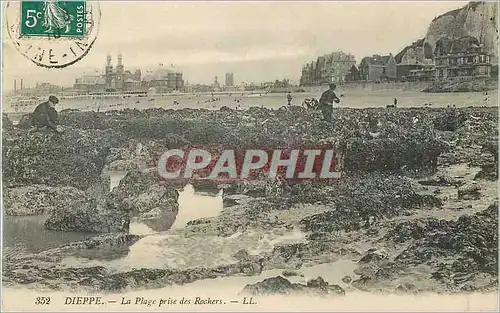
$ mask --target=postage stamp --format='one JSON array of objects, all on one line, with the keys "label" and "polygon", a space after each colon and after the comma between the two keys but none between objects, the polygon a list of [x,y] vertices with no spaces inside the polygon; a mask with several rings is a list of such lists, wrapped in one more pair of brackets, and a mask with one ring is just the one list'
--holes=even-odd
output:
[{"label": "postage stamp", "polygon": [[100,20],[100,10],[98,1],[54,1],[29,1],[7,2],[5,6],[6,27],[11,40],[18,51],[29,60],[41,67],[54,68],[61,68],[69,66],[79,61],[88,53],[98,36]]}]

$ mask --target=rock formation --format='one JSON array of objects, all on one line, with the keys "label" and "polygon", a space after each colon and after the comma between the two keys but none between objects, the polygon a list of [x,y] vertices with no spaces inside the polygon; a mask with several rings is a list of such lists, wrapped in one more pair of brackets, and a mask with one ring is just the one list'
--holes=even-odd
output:
[{"label": "rock formation", "polygon": [[[36,254],[5,256],[3,264],[3,281],[8,285],[39,284],[52,289],[119,291],[129,288],[153,288],[233,275],[259,275],[268,269],[297,270],[303,266],[332,262],[339,259],[359,260],[356,272],[344,280],[346,291],[350,288],[365,290],[381,289],[402,292],[483,290],[496,287],[498,246],[497,204],[487,208],[481,203],[490,203],[492,184],[498,169],[498,113],[496,108],[485,108],[337,109],[332,124],[322,123],[319,114],[307,114],[299,107],[275,110],[252,108],[245,111],[225,110],[130,110],[93,114],[71,111],[60,113],[68,132],[55,139],[53,134],[37,133],[15,127],[4,133],[4,178],[6,182],[7,207],[13,212],[27,214],[50,213],[45,227],[61,231],[81,231],[108,234]],[[176,230],[177,238],[218,236],[217,240],[239,240],[252,231],[264,236],[300,229],[305,233],[307,241],[280,244],[254,255],[247,251],[237,251],[228,263],[188,269],[156,268],[121,269],[90,265],[85,267],[62,263],[61,258],[70,255],[96,256],[98,249],[118,248],[113,257],[126,255],[128,247],[142,237],[128,234],[130,219],[140,217],[155,230],[161,230],[176,217],[178,195],[175,184],[162,184],[155,169],[132,169],[114,190],[91,196],[87,189],[100,181],[106,166],[118,160],[128,161],[137,157],[132,148],[143,145],[142,160],[152,159],[167,148],[189,145],[218,145],[238,148],[312,144],[325,141],[333,142],[343,155],[343,176],[340,181],[327,183],[314,181],[282,183],[262,181],[224,186],[224,193],[232,206],[215,217],[189,221],[185,229]],[[319,278],[304,284],[294,284],[287,279],[276,277],[246,289],[254,294],[276,290],[283,293],[296,291],[317,294],[343,294],[344,290]],[[445,175],[439,171],[452,165],[474,168],[471,177]],[[468,186],[475,175],[481,188]],[[414,272],[417,265],[427,267],[424,274]],[[155,225],[157,216],[164,216],[167,220]],[[365,252],[359,249],[367,244],[374,248]]]},{"label": "rock formation", "polygon": [[3,181],[5,186],[23,186],[37,184],[64,187],[69,186],[84,190],[100,183],[102,170],[105,164],[106,157],[109,152],[109,146],[97,132],[89,132],[73,129],[69,129],[61,134],[50,132],[34,132],[27,130],[14,131],[4,134],[3,141]]},{"label": "rock formation", "polygon": [[321,277],[309,280],[306,285],[296,283],[292,283],[287,279],[280,276],[269,278],[255,284],[246,285],[241,294],[258,296],[261,295],[289,295],[296,294],[319,295],[345,295],[345,292],[343,288],[337,285],[330,285]]},{"label": "rock formation", "polygon": [[468,36],[474,37],[485,47],[485,51],[493,55],[492,64],[498,64],[498,42],[499,35],[497,27],[498,15],[497,17],[498,3],[494,1],[483,2],[471,2],[463,7],[445,13],[435,18],[429,26],[425,37],[417,41],[406,47],[400,52],[395,57],[397,63],[406,64],[426,64],[431,62],[437,41],[443,38],[457,39],[461,37]]},{"label": "rock formation", "polygon": [[432,56],[432,48],[429,43],[425,43],[425,39],[421,39],[412,43],[411,45],[407,46],[395,56],[395,60],[397,64],[411,65],[418,64],[422,65],[427,64],[432,64],[432,59],[428,56]]},{"label": "rock formation", "polygon": [[30,186],[14,188],[4,188],[5,192],[3,196],[4,203],[4,213],[7,215],[19,216],[36,215],[49,214],[55,211],[59,211],[64,208],[76,206],[83,202],[85,202],[87,198],[85,193],[81,190],[71,187],[52,187],[40,185],[32,185]]},{"label": "rock formation", "polygon": [[438,40],[444,37],[454,39],[465,36],[470,36],[479,40],[484,46],[487,52],[495,56],[494,64],[498,63],[498,31],[497,26],[498,18],[497,14],[498,8],[498,2],[482,2],[472,2],[461,8],[447,12],[435,18],[431,23],[425,37],[425,43],[434,49]]},{"label": "rock formation", "polygon": [[111,204],[102,204],[95,200],[92,200],[78,205],[65,207],[53,212],[45,222],[45,228],[50,230],[83,232],[96,233],[117,233],[129,231],[130,219],[128,212],[122,210]]}]

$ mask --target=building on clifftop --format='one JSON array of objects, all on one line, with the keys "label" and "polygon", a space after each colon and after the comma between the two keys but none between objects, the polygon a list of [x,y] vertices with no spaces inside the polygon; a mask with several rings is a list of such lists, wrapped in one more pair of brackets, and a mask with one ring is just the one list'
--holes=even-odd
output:
[{"label": "building on clifftop", "polygon": [[435,71],[435,80],[440,81],[447,81],[468,80],[480,78],[490,78],[492,75],[492,65],[491,61],[492,55],[486,52],[483,46],[478,39],[470,36],[466,36],[456,39],[450,39],[446,37],[439,39],[436,43],[436,47],[434,51]]}]

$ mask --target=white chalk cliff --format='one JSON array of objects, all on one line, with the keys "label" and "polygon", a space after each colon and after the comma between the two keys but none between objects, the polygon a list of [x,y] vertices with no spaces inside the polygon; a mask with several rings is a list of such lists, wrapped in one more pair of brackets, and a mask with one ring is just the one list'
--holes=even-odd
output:
[{"label": "white chalk cliff", "polygon": [[492,59],[492,64],[498,64],[498,46],[499,42],[498,23],[498,2],[486,2],[471,2],[461,8],[447,12],[435,18],[429,26],[425,37],[402,50],[396,57],[396,61],[408,64],[418,61],[420,64],[424,63],[423,58],[431,58],[437,41],[444,37],[455,39],[465,36],[471,36],[476,38],[483,44],[486,51],[494,56]]}]

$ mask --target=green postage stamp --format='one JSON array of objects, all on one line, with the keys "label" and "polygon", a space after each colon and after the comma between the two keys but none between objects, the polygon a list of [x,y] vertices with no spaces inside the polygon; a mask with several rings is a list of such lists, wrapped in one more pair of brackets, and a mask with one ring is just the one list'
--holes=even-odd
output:
[{"label": "green postage stamp", "polygon": [[100,19],[100,9],[97,1],[50,1],[10,1],[5,6],[5,15],[8,33],[16,49],[23,55],[38,66],[50,68],[63,68],[75,63],[82,59],[90,50],[98,35]]},{"label": "green postage stamp", "polygon": [[21,35],[26,36],[44,36],[51,35],[65,37],[76,37],[80,38],[84,36],[86,25],[86,16],[85,11],[86,5],[86,1],[21,1]]}]

